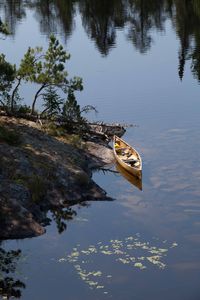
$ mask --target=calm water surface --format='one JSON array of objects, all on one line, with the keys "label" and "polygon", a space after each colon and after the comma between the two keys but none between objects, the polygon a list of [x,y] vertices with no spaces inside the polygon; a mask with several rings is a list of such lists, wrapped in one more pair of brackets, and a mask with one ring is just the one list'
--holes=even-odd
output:
[{"label": "calm water surface", "polygon": [[[5,53],[8,60],[18,64],[28,46],[47,46],[49,33],[54,32],[72,55],[68,68],[70,74],[84,77],[84,91],[77,96],[81,105],[93,104],[99,111],[99,115],[89,115],[91,119],[136,124],[137,126],[127,130],[125,137],[128,142],[136,147],[141,155],[144,163],[142,191],[118,174],[109,172],[93,174],[94,179],[115,201],[91,202],[73,207],[77,214],[67,225],[67,230],[60,235],[54,222],[48,227],[45,235],[38,238],[15,241],[3,242],[1,248],[8,250],[22,249],[21,255],[16,257],[16,264],[14,272],[7,275],[14,280],[21,280],[15,286],[7,288],[7,295],[12,294],[21,299],[37,300],[66,299],[73,300],[88,299],[144,300],[148,299],[197,300],[200,296],[199,280],[200,276],[200,158],[199,121],[200,99],[199,95],[200,69],[200,10],[199,1],[136,1],[132,0],[90,1],[4,1],[0,0],[1,18],[6,19],[13,32],[12,36],[1,42],[0,51]],[[26,103],[30,103],[34,88],[24,88],[23,92]],[[16,288],[22,291],[15,295]]]}]

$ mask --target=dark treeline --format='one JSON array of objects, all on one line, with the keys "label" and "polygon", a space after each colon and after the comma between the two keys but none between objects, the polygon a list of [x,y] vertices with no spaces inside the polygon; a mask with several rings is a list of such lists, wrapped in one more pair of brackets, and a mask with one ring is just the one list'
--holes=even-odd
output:
[{"label": "dark treeline", "polygon": [[127,38],[140,53],[145,53],[150,49],[153,40],[152,35],[153,30],[164,31],[166,20],[171,20],[174,29],[180,41],[180,47],[178,55],[179,59],[178,73],[181,80],[184,75],[184,68],[186,60],[191,60],[191,69],[195,77],[200,80],[200,4],[199,0],[112,0],[108,1],[104,0],[100,1],[94,0],[49,0],[45,1],[39,0],[6,0],[1,0],[0,7],[2,16],[8,24],[13,34],[15,34],[16,27],[19,21],[26,16],[26,8],[33,10],[40,25],[41,32],[47,34],[61,32],[65,35],[66,39],[72,34],[74,27],[74,20],[77,10],[80,14],[82,19],[83,26],[90,39],[94,40],[97,47],[103,55],[107,55],[116,42],[116,35],[117,29],[126,27],[126,31]]}]

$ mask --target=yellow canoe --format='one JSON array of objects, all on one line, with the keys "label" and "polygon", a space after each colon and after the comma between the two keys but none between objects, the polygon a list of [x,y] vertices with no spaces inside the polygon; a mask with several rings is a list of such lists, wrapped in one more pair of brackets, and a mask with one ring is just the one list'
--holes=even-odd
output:
[{"label": "yellow canoe", "polygon": [[126,142],[122,139],[116,136],[114,136],[113,139],[113,149],[114,155],[118,163],[127,171],[137,177],[140,178],[142,177],[142,161],[140,156],[138,152]]}]

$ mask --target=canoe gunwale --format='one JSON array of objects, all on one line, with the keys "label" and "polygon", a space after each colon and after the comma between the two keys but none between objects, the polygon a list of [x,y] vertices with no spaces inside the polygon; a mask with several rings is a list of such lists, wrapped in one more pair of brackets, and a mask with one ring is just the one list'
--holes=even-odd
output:
[{"label": "canoe gunwale", "polygon": [[[141,178],[142,174],[142,161],[140,156],[136,149],[131,146],[126,142],[120,138],[115,135],[113,138],[113,149],[114,155],[118,163],[125,169],[130,173],[137,177]],[[135,154],[139,161],[140,165],[137,167],[131,166],[122,160],[118,154],[117,154],[115,146],[115,142],[118,140],[124,144]]]}]

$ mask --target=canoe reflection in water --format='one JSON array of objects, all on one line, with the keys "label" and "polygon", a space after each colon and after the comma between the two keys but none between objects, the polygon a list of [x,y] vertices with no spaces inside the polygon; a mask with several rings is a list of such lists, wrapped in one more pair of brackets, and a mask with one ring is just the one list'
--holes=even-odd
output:
[{"label": "canoe reflection in water", "polygon": [[135,176],[127,171],[117,162],[116,161],[115,166],[117,171],[128,181],[133,185],[137,187],[138,189],[142,191],[142,175],[140,178],[136,176]]}]

